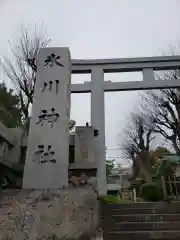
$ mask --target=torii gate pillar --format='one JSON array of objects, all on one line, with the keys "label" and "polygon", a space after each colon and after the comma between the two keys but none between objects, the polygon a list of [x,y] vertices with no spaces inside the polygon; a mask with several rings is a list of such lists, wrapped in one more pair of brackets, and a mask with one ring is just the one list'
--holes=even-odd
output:
[{"label": "torii gate pillar", "polygon": [[102,68],[98,67],[93,67],[91,73],[91,124],[94,129],[98,129],[99,130],[99,134],[95,139],[95,155],[97,163],[97,186],[98,194],[102,196],[106,195],[107,191],[106,174],[105,153],[105,117],[104,96],[104,72]]}]

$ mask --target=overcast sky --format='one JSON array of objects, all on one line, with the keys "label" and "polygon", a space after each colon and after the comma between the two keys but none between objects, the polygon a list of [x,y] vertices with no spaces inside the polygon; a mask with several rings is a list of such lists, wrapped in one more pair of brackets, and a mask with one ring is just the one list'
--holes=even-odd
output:
[{"label": "overcast sky", "polygon": [[[22,24],[30,26],[41,22],[47,30],[49,36],[52,40],[50,45],[58,47],[65,46],[70,48],[72,58],[102,58],[152,56],[160,55],[169,48],[169,44],[174,45],[180,44],[180,30],[179,26],[180,20],[180,0],[90,0],[16,0],[0,0],[0,27],[1,31],[0,50],[0,56],[8,54],[8,40],[18,38],[20,26]],[[105,94],[106,120],[106,143],[107,147],[113,149],[118,147],[118,135],[122,130],[127,121],[128,113],[133,109],[138,107],[138,92],[118,92]],[[76,120],[77,125],[83,125],[90,120],[90,94],[72,94],[72,118]],[[141,74],[105,74],[105,80],[120,81],[141,80]],[[80,82],[90,80],[90,75],[72,77],[72,83]],[[109,150],[107,157],[120,156],[120,152]],[[0,75],[3,80],[2,71]]]}]

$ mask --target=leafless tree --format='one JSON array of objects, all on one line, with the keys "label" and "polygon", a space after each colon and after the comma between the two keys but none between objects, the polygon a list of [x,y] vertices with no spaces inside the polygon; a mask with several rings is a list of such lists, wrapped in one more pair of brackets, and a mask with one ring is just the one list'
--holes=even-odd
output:
[{"label": "leafless tree", "polygon": [[[9,45],[11,50],[12,56],[8,57],[4,57],[1,62],[4,71],[7,76],[12,82],[14,86],[16,91],[19,96],[22,113],[25,121],[23,121],[26,131],[29,127],[29,108],[33,102],[34,90],[35,83],[36,79],[37,65],[38,57],[40,49],[47,46],[50,42],[50,39],[46,35],[44,29],[42,25],[35,25],[32,29],[21,26],[20,37],[18,41],[9,41]],[[72,130],[76,123],[74,120],[70,120],[69,129]]]},{"label": "leafless tree", "polygon": [[11,80],[20,99],[21,107],[24,118],[27,119],[29,116],[29,106],[33,103],[34,87],[36,79],[37,63],[40,48],[45,47],[49,44],[50,40],[46,35],[43,29],[43,25],[39,26],[35,25],[36,26],[32,29],[21,26],[20,37],[18,41],[9,41],[9,44],[11,52],[11,56],[7,57],[3,57],[1,64],[6,75]]},{"label": "leafless tree", "polygon": [[150,178],[149,171],[151,167],[150,156],[150,152],[152,140],[156,137],[154,136],[153,135],[153,130],[149,123],[147,121],[144,115],[140,113],[131,113],[130,117],[130,121],[127,124],[124,130],[124,132],[125,138],[121,142],[120,147],[123,153],[124,157],[130,161],[131,161],[133,168],[133,177],[137,177],[139,170],[144,171],[145,178],[148,179]]},{"label": "leafless tree", "polygon": [[[145,92],[144,97],[145,102],[144,107],[145,112],[147,117],[153,125],[153,131],[156,133],[162,135],[165,140],[170,142],[177,154],[180,154],[180,88],[171,88],[169,89],[152,90]],[[172,71],[168,71],[158,75],[158,81],[165,81],[167,80],[176,81],[180,80],[180,70],[174,70]]]}]

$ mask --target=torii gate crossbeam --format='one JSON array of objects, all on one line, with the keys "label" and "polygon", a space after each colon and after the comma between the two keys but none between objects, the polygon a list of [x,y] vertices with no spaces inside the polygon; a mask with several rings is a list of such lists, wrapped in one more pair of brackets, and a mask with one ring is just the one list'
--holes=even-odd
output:
[{"label": "torii gate crossbeam", "polygon": [[[107,190],[106,177],[105,154],[105,120],[104,97],[104,92],[122,91],[139,90],[157,89],[164,88],[173,88],[180,87],[180,83],[179,79],[175,81],[161,81],[155,80],[154,71],[159,70],[171,70],[180,69],[180,56],[168,56],[164,57],[156,57],[134,58],[121,59],[77,60],[72,60],[72,74],[80,74],[91,73],[91,82],[87,82],[83,84],[71,84],[71,93],[87,93],[91,92],[91,124],[94,128],[99,130],[99,135],[96,139],[96,159],[98,163],[98,191],[100,195],[105,195]],[[143,74],[143,81],[131,82],[118,82],[104,81],[104,73],[125,72],[136,72],[141,70]]]}]

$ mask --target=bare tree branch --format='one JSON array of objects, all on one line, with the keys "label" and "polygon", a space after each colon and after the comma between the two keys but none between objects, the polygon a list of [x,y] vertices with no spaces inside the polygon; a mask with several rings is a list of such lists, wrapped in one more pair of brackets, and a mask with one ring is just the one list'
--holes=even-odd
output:
[{"label": "bare tree branch", "polygon": [[[172,89],[167,89],[153,90],[145,92],[144,96],[145,104],[143,104],[146,115],[149,119],[153,127],[155,133],[161,134],[164,138],[172,143],[175,150],[177,154],[180,153],[180,88]],[[168,71],[157,75],[158,81],[175,80],[180,80],[180,70],[174,70],[172,71]]]},{"label": "bare tree branch", "polygon": [[24,119],[28,117],[28,110],[30,105],[33,101],[34,91],[34,87],[36,79],[37,64],[39,52],[41,48],[46,47],[49,43],[51,39],[47,38],[43,30],[43,26],[37,27],[39,26],[34,27],[33,31],[30,31],[31,29],[21,26],[20,37],[18,41],[9,41],[9,43],[12,55],[11,57],[4,57],[1,62],[4,71],[7,76],[13,83],[16,91],[19,95],[21,102],[22,111],[24,115]]},{"label": "bare tree branch", "polygon": [[127,124],[123,132],[124,132],[125,137],[122,142],[121,140],[120,147],[120,148],[123,154],[123,157],[129,161],[131,161],[133,166],[133,172],[134,177],[135,177],[140,169],[149,169],[150,167],[150,155],[149,157],[152,142],[155,138],[156,137],[151,134],[153,134],[153,130],[143,114],[135,113],[131,113],[130,118],[130,120]]}]

